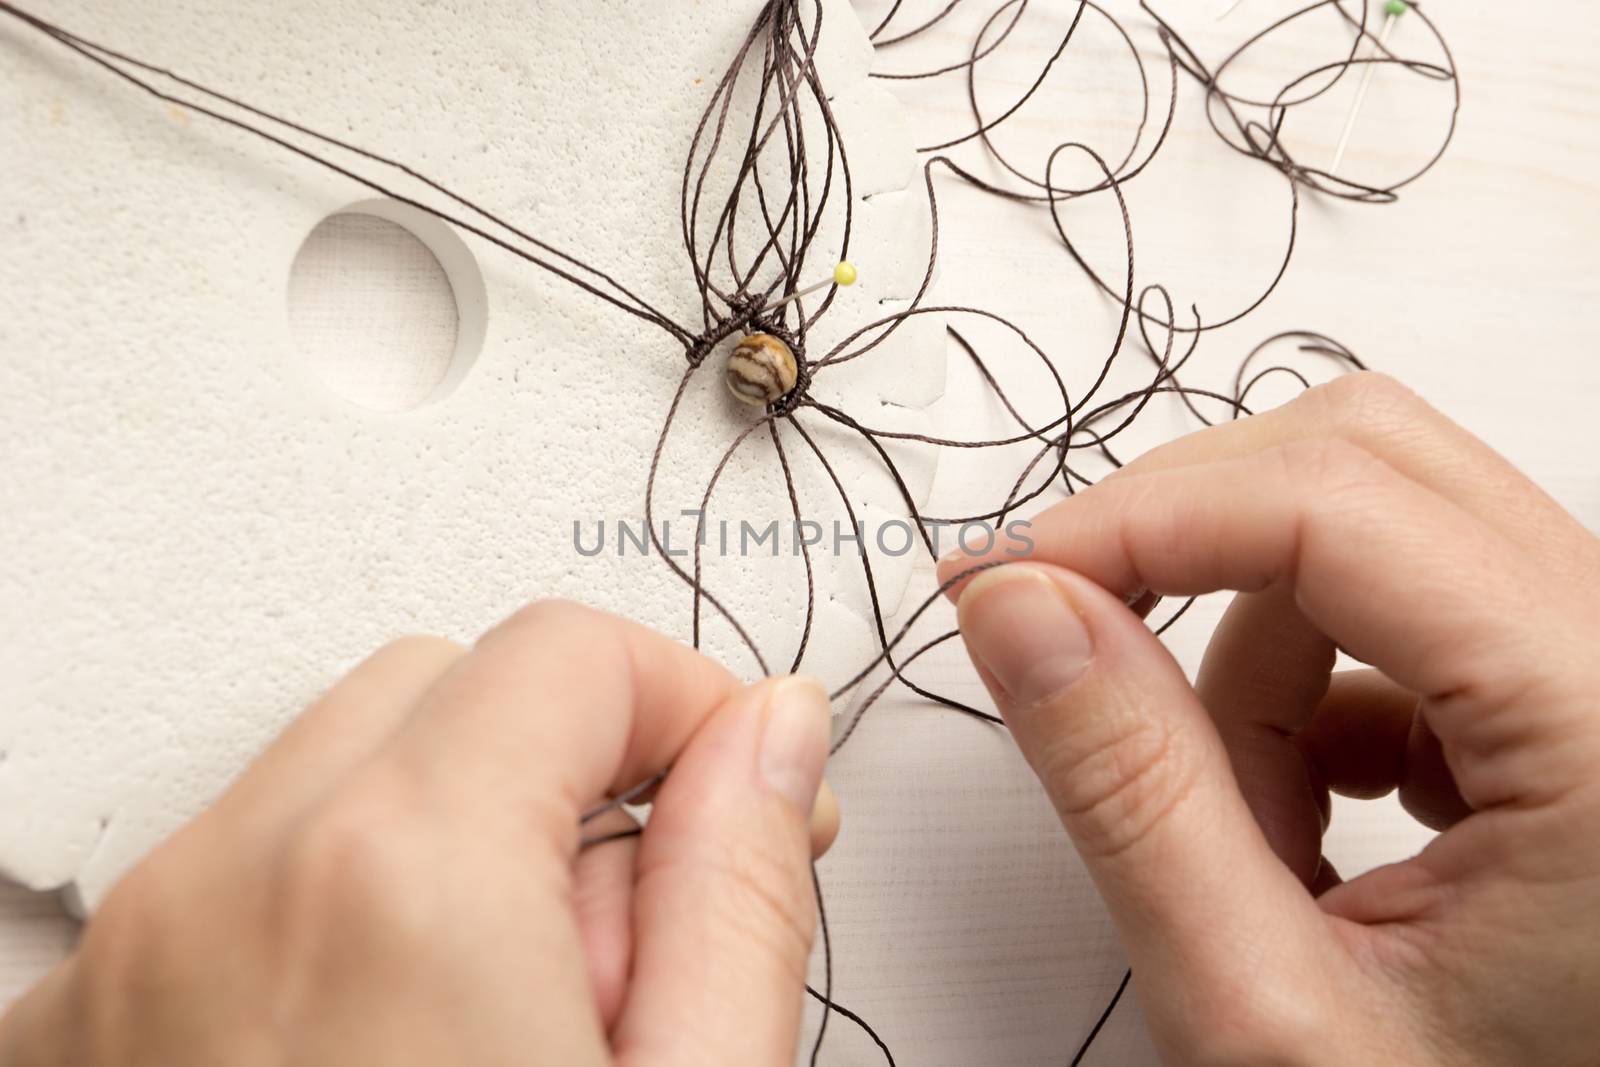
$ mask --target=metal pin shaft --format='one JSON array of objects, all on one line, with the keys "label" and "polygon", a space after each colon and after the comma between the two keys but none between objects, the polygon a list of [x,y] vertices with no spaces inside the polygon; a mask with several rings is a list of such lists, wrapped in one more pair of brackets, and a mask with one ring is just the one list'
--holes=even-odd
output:
[{"label": "metal pin shaft", "polygon": [[[1354,99],[1336,148],[1328,173],[1333,176],[1337,174],[1347,150],[1362,107],[1378,63],[1370,61],[1365,64]],[[1398,17],[1392,12],[1387,13],[1377,36],[1377,47],[1370,59],[1375,60],[1384,49]]]},{"label": "metal pin shaft", "polygon": [[834,280],[831,276],[825,280],[798,291],[768,306],[767,310],[774,310],[787,304],[797,299],[835,284]]}]

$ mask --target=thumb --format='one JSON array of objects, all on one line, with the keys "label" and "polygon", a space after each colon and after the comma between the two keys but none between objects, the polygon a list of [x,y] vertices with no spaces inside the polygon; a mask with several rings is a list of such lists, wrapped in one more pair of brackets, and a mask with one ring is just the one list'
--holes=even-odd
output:
[{"label": "thumb", "polygon": [[827,694],[814,680],[792,676],[760,684],[740,693],[699,727],[660,788],[640,845],[634,895],[635,969],[626,1007],[611,1040],[619,1064],[721,1066],[793,1061],[815,922],[809,819],[820,787],[829,743],[830,715]]},{"label": "thumb", "polygon": [[1321,915],[1300,883],[1273,854],[1242,797],[1215,727],[1174,659],[1135,614],[1111,594],[1076,574],[1050,565],[1012,564],[980,574],[962,591],[958,617],[968,649],[1021,749],[1043,784],[1116,921],[1147,1001],[1166,1001],[1151,1016],[1166,1021],[1198,1011],[1208,989],[1224,996],[1260,982],[1274,957],[1312,946],[1327,933]]}]

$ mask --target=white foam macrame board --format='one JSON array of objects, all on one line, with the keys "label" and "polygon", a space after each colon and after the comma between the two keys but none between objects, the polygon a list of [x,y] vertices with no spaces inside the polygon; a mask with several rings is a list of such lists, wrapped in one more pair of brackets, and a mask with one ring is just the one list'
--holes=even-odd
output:
[{"label": "white foam macrame board", "polygon": [[[659,557],[617,553],[616,522],[640,528],[649,457],[686,364],[682,347],[661,331],[498,249],[190,110],[157,102],[12,20],[0,20],[0,294],[0,657],[0,873],[34,888],[62,887],[86,910],[130,864],[209,801],[317,693],[384,641],[418,630],[469,640],[526,601],[572,597],[688,638],[691,594]],[[78,33],[411,165],[613,276],[695,330],[700,308],[678,223],[683,163],[701,113],[761,4],[489,0],[399,8],[373,0],[216,6],[193,0],[150,5],[34,1],[32,9]],[[892,98],[866,81],[872,51],[848,3],[827,2],[817,61],[852,166],[852,258],[862,274],[811,336],[813,353],[908,301],[924,277],[930,226],[920,175]],[[353,338],[342,362],[321,333],[341,320],[323,243],[296,259],[311,232],[343,212],[339,232],[397,223],[403,272],[444,273],[455,302],[438,314],[405,306],[416,276],[394,282],[400,328],[445,351],[438,368],[387,367],[383,347]],[[818,379],[815,394],[877,427],[917,430],[945,385],[943,326],[932,316],[913,320],[872,353]],[[655,505],[685,547],[705,483],[722,451],[756,416],[725,393],[718,351],[693,379],[664,452]],[[780,555],[708,556],[706,582],[746,625],[776,671],[790,666],[805,620],[805,571],[788,539]],[[816,557],[817,610],[802,668],[838,684],[866,662],[876,646],[858,560],[826,551]],[[729,464],[708,518],[763,525],[793,518],[772,441],[757,433]],[[858,440],[811,417],[809,424],[869,524],[907,513],[877,457]],[[846,521],[833,485],[798,437],[784,438],[800,501],[813,519]],[[704,647],[747,677],[760,673],[729,628],[708,612]],[[875,559],[879,592],[891,610],[906,592],[912,554]],[[810,259],[824,275],[839,252],[843,191]],[[913,495],[926,494],[934,473],[931,453],[896,452]],[[575,551],[573,523],[611,527],[600,556]],[[421,376],[425,399],[406,410],[373,410],[348,395],[387,408]],[[397,189],[444,204],[401,178]]]}]

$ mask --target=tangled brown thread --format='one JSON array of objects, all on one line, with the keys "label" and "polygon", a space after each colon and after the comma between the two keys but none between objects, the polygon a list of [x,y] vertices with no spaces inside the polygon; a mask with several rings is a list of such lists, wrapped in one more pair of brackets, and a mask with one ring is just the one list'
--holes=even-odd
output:
[{"label": "tangled brown thread", "polygon": [[[1241,359],[1231,394],[1187,386],[1178,379],[1208,332],[1240,320],[1265,303],[1287,274],[1295,249],[1302,192],[1367,204],[1389,203],[1440,160],[1453,134],[1461,95],[1454,62],[1437,28],[1417,4],[1411,8],[1444,60],[1405,58],[1377,40],[1370,1],[1317,0],[1256,32],[1211,68],[1145,0],[1140,5],[1157,30],[1173,87],[1152,132],[1152,80],[1128,29],[1094,0],[1079,0],[1048,56],[1020,96],[992,116],[981,108],[977,81],[1011,36],[1031,32],[1031,0],[1003,0],[982,23],[965,58],[920,71],[874,73],[887,81],[964,77],[971,126],[920,151],[931,225],[926,271],[906,308],[856,325],[830,349],[813,354],[808,343],[817,325],[836,312],[834,287],[814,302],[790,298],[818,259],[824,222],[835,212],[847,257],[855,198],[847,153],[814,60],[824,21],[820,6],[807,17],[799,0],[768,0],[711,92],[686,153],[678,199],[683,246],[699,298],[693,322],[669,314],[604,269],[533,234],[408,166],[70,32],[0,0],[1,12],[135,88],[257,138],[448,223],[660,330],[684,354],[685,368],[666,409],[649,465],[643,501],[651,546],[688,588],[692,642],[699,647],[707,609],[727,622],[764,676],[772,665],[733,612],[706,586],[700,537],[687,569],[663,549],[655,516],[657,482],[664,450],[689,384],[718,344],[741,333],[764,332],[786,343],[797,362],[795,385],[728,442],[698,501],[703,523],[722,475],[739,449],[765,436],[782,473],[796,523],[805,516],[793,478],[796,460],[816,461],[854,528],[857,510],[816,431],[825,424],[843,428],[882,464],[931,556],[929,525],[1001,520],[1055,489],[1068,496],[1093,482],[1074,455],[1087,450],[1115,468],[1123,463],[1113,446],[1158,396],[1175,395],[1200,424],[1250,414],[1250,394],[1264,379],[1288,378],[1307,388],[1312,381],[1290,365],[1261,363],[1266,351],[1288,341],[1345,369],[1364,368],[1353,352],[1322,334],[1306,331],[1274,335]],[[1137,285],[1133,226],[1122,187],[1145,176],[1177,123],[1180,73],[1202,87],[1207,121],[1225,146],[1281,173],[1290,191],[1285,251],[1269,284],[1240,310],[1204,319],[1192,304],[1182,316],[1162,284]],[[1119,310],[1117,327],[1087,389],[1074,397],[1060,363],[1014,322],[980,307],[926,304],[939,253],[938,175],[944,174],[1007,200],[1040,206],[1069,259]],[[812,394],[811,385],[834,367],[867,357],[912,317],[944,317],[950,337],[1017,428],[1004,437],[975,439],[885,430]],[[1366,182],[1304,163],[1286,145],[1287,120],[1351,73],[1374,64],[1449,84],[1455,96],[1447,129],[1426,162],[1398,181]],[[1106,21],[1127,48],[1140,84],[1141,113],[1130,147],[1113,163],[1082,141],[1062,138],[1031,168],[997,147],[994,132],[1020,114],[1061,64],[1086,17]],[[892,684],[990,725],[996,716],[920,685],[906,673],[921,657],[959,635],[951,629],[915,644],[914,627],[953,584],[999,563],[974,566],[923,599],[891,637],[867,546],[859,553],[878,649],[858,673],[833,691],[838,702],[879,671],[885,675],[857,702],[831,745],[836,753]],[[964,449],[1030,449],[1004,496],[972,515],[925,516],[887,446],[893,443]],[[1226,88],[1231,68],[1286,27],[1326,10],[1352,38],[1347,53],[1291,77],[1271,97],[1254,97]],[[966,320],[1000,328],[1047,378],[1054,417],[1030,421],[1019,412],[994,366],[959,324]],[[1059,210],[1067,201],[1112,196],[1120,214],[1127,267],[1114,281],[1093,269],[1070,237]],[[832,1011],[862,1027],[892,1066],[895,1057],[871,1026],[832,997],[832,945],[817,883],[824,966],[823,990],[807,989],[824,1008],[810,1057],[816,1064]],[[870,34],[882,58],[923,37],[971,0],[953,0],[911,27],[899,28],[904,0],[896,0]],[[788,671],[802,668],[815,621],[817,589],[809,549],[802,540],[807,597]],[[1140,389],[1102,397],[1113,367],[1135,346],[1152,366]],[[1129,984],[1127,973],[1070,1062],[1081,1062]],[[1086,160],[1100,177],[1072,188],[1057,177],[1067,158]],[[584,815],[584,821],[643,797],[669,772],[664,772]],[[380,180],[386,171],[406,176],[443,200],[431,205]],[[726,193],[712,195],[712,165],[733,159],[737,167]],[[950,153],[975,152],[1008,176],[1003,185]],[[733,122],[735,95],[751,88],[756,103],[747,123]],[[584,839],[585,848],[638,833],[636,829]],[[1155,628],[1163,633],[1189,610],[1190,598]],[[363,162],[345,165],[323,154],[330,147]]]}]

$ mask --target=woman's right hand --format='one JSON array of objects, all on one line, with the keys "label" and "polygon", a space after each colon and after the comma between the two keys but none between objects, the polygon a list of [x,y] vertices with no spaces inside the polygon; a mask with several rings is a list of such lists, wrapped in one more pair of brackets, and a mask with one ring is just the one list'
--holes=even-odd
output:
[{"label": "woman's right hand", "polygon": [[[1035,561],[987,570],[953,590],[968,648],[1101,890],[1124,939],[1159,1046],[1169,1062],[1244,1064],[1600,1064],[1600,542],[1499,456],[1387,378],[1358,374],[1313,391],[1276,411],[1210,429],[1156,450],[1034,521]],[[1411,813],[1443,833],[1416,857],[1342,883],[1320,854],[1330,791],[1370,798],[1397,788]],[[1147,592],[1181,596],[1236,589],[1194,686],[1125,602]],[[1377,669],[1332,674],[1337,648]],[[966,556],[942,562],[946,580],[982,560]]]}]

